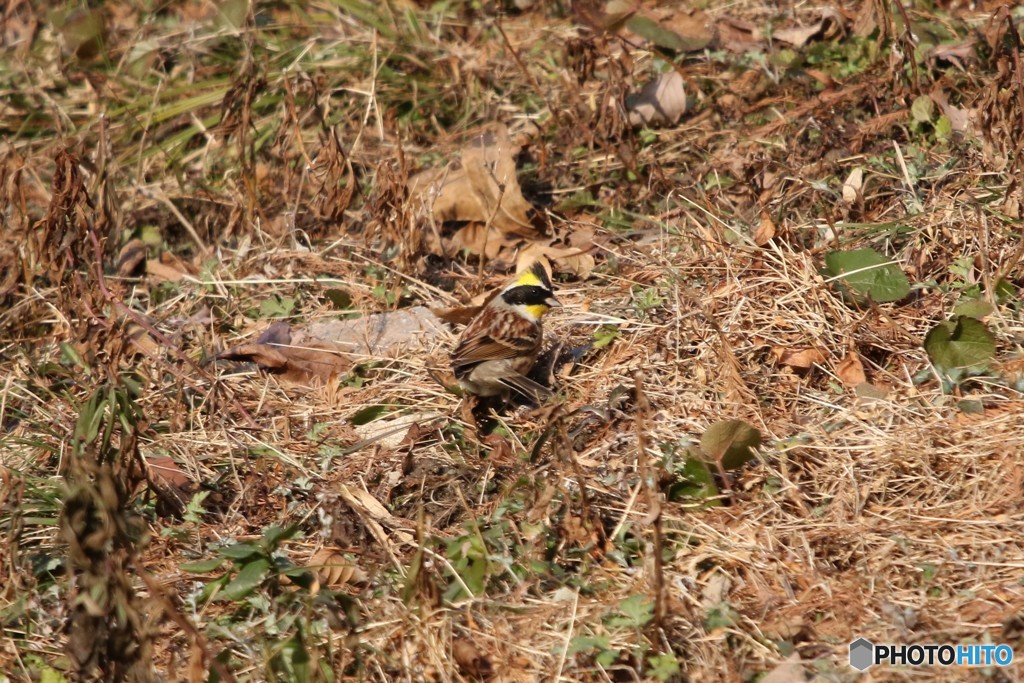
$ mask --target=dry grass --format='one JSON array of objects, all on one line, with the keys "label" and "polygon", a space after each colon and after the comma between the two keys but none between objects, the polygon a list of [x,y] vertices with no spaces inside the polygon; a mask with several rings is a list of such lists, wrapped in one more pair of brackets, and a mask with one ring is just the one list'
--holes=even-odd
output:
[{"label": "dry grass", "polygon": [[[658,57],[643,46],[585,30],[570,12],[548,5],[501,17],[465,7],[432,10],[339,0],[329,5],[260,7],[238,31],[201,2],[148,13],[129,1],[105,7],[107,62],[67,52],[75,31],[54,29],[23,2],[9,16],[42,21],[28,47],[8,40],[4,54],[18,68],[2,77],[0,288],[0,558],[2,562],[0,680],[33,680],[72,668],[90,647],[108,677],[202,680],[212,671],[223,680],[755,680],[795,654],[808,680],[853,681],[846,646],[855,637],[894,643],[1007,643],[1019,651],[1024,610],[1024,397],[1021,393],[1020,207],[1024,105],[1012,95],[1024,76],[1006,14],[992,8],[913,11],[914,20],[978,40],[979,56],[968,69],[867,58],[906,42],[896,10],[876,12],[880,33],[837,41],[801,67],[719,47],[680,58],[696,106],[678,126],[640,134],[626,128],[616,97],[649,79]],[[522,187],[557,235],[595,227],[597,268],[583,279],[554,264],[562,307],[547,319],[550,338],[583,353],[554,371],[560,398],[549,407],[498,410],[492,434],[481,431],[442,381],[455,329],[409,352],[359,357],[350,372],[312,389],[214,356],[226,348],[255,340],[276,317],[295,326],[424,305],[449,308],[502,283],[509,263],[424,254],[416,232],[437,229],[403,192],[410,174],[449,159],[473,131],[500,119],[529,141],[519,161]],[[199,592],[232,564],[199,574],[181,569],[236,542],[258,543],[268,528],[294,526],[297,534],[266,549],[300,566],[327,548],[343,570],[311,591],[268,570],[248,596],[203,602]],[[741,418],[763,433],[761,457],[737,473],[722,506],[672,497],[686,451],[713,422]],[[998,342],[992,372],[951,385],[932,370],[921,341],[964,295],[979,293],[997,305],[985,320]],[[109,617],[129,633],[117,647],[64,632],[82,612],[83,554],[103,520],[116,527],[118,598],[135,619]],[[897,260],[916,288],[901,303],[854,306],[821,274],[826,250],[870,246]],[[69,493],[107,480],[87,474],[91,461],[110,463],[131,499],[98,506],[94,526],[59,531]],[[966,136],[941,139],[907,113],[916,97],[937,89],[979,118]],[[866,680],[1015,680],[1019,664],[1005,669],[875,668]],[[743,2],[706,12],[711,22],[727,15],[758,25],[809,25],[811,10]],[[110,404],[111,441],[82,436],[87,399],[116,389],[130,395],[135,424]],[[117,273],[118,251],[133,236],[149,241],[149,269]],[[64,146],[72,153],[86,200],[53,181]],[[856,353],[876,392],[863,397],[847,384],[841,362]],[[842,182],[858,166],[867,179],[857,202],[842,200]],[[809,369],[779,363],[779,352],[811,349],[819,355]],[[586,349],[603,325],[618,330],[608,346]],[[825,91],[813,73],[849,64]],[[384,416],[363,426],[359,417],[383,405]],[[327,294],[344,291],[343,311]],[[1013,294],[995,298],[1001,280]]]}]

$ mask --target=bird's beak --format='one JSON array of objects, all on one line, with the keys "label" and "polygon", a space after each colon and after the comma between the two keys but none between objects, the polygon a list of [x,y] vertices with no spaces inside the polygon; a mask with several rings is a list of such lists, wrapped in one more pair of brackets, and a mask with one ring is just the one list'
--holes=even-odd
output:
[{"label": "bird's beak", "polygon": [[555,308],[562,307],[562,305],[554,296],[550,296],[545,299],[545,304],[550,308]]}]

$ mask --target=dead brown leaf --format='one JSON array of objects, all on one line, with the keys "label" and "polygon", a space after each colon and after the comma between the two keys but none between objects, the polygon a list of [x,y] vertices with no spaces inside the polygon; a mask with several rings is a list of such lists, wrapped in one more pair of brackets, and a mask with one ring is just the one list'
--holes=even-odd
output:
[{"label": "dead brown leaf", "polygon": [[510,443],[505,437],[496,432],[487,435],[482,441],[489,450],[489,461],[499,464],[509,463],[513,462],[514,452]]},{"label": "dead brown leaf", "polygon": [[706,580],[701,591],[700,601],[702,605],[710,609],[724,602],[727,598],[732,587],[732,580],[725,572],[716,569],[711,571]]},{"label": "dead brown leaf", "polygon": [[776,640],[790,640],[798,637],[807,625],[803,617],[798,614],[794,614],[779,610],[765,614],[765,619],[761,627],[763,632],[769,637]]},{"label": "dead brown leaf", "polygon": [[873,33],[879,26],[879,7],[874,3],[862,3],[860,9],[857,13],[853,21],[852,32],[854,36],[861,37],[866,37]]},{"label": "dead brown leaf", "polygon": [[194,274],[191,269],[180,258],[168,251],[161,252],[159,260],[150,259],[146,263],[146,273],[159,281],[180,282],[187,274]]},{"label": "dead brown leaf", "polygon": [[474,137],[462,152],[461,161],[453,163],[442,169],[431,169],[414,176],[409,183],[410,197],[424,203],[438,222],[455,221],[477,222],[497,229],[502,235],[532,238],[540,234],[530,221],[532,206],[523,197],[516,173],[515,158],[521,148],[512,142],[504,125],[496,125]]},{"label": "dead brown leaf", "polygon": [[270,344],[252,343],[238,345],[219,354],[217,359],[247,362],[252,362],[282,379],[291,382],[308,385],[314,383],[325,385],[346,372],[353,365],[343,354],[341,349],[322,342],[309,341],[302,347]]},{"label": "dead brown leaf", "polygon": [[289,325],[280,322],[272,324],[255,342],[238,345],[218,354],[217,359],[251,362],[287,381],[303,384],[317,383],[324,385],[348,370],[352,364],[342,347],[314,339],[306,339],[301,346],[292,344],[292,332]]},{"label": "dead brown leaf", "polygon": [[580,225],[572,229],[565,239],[569,246],[575,247],[583,249],[592,247],[598,239],[593,227],[589,225]]},{"label": "dead brown leaf", "polygon": [[863,171],[860,167],[856,167],[850,173],[844,182],[841,190],[843,199],[847,204],[852,205],[856,204],[863,196]]},{"label": "dead brown leaf", "polygon": [[758,226],[754,233],[753,237],[754,243],[758,246],[763,246],[772,240],[777,233],[775,223],[767,212],[762,212],[760,221]]},{"label": "dead brown leaf", "polygon": [[327,547],[323,547],[311,556],[306,566],[315,571],[321,584],[334,588],[338,588],[350,584],[358,584],[366,581],[367,577],[364,571],[338,551]]},{"label": "dead brown leaf", "polygon": [[662,74],[645,85],[639,93],[626,97],[629,123],[634,127],[649,126],[655,127],[675,125],[686,111],[687,105],[684,80],[678,72],[673,70]]},{"label": "dead brown leaf", "polygon": [[825,359],[824,355],[818,350],[814,348],[793,348],[776,346],[772,348],[772,353],[775,357],[778,364],[801,369],[808,369],[814,365],[822,363]]},{"label": "dead brown leaf", "polygon": [[813,39],[828,40],[839,37],[845,33],[845,17],[837,10],[833,8],[823,8],[821,12],[821,17],[819,21],[811,25],[803,27],[796,27],[774,31],[771,38],[776,41],[786,43],[796,48],[802,47]]},{"label": "dead brown leaf", "polygon": [[415,528],[413,523],[393,515],[375,498],[368,492],[357,487],[350,488],[342,484],[338,492],[342,499],[358,514],[378,541],[386,544],[390,543],[382,525],[392,529],[394,539],[401,543],[411,543],[414,537],[408,530]]},{"label": "dead brown leaf", "polygon": [[853,388],[868,381],[863,366],[858,354],[851,349],[846,355],[838,364],[836,368],[836,372],[840,379],[848,388]]},{"label": "dead brown leaf", "polygon": [[154,356],[160,352],[162,347],[144,327],[135,322],[129,322],[126,329],[127,336],[130,340],[134,348],[142,354],[148,356]]},{"label": "dead brown leaf", "polygon": [[626,22],[635,14],[639,7],[638,3],[627,0],[609,0],[605,2],[598,0],[585,0],[572,3],[573,14],[578,22],[600,32],[615,33],[622,29]]},{"label": "dead brown leaf", "polygon": [[517,272],[521,272],[531,266],[534,262],[542,261],[550,274],[551,270],[550,261],[558,262],[561,270],[569,272],[579,278],[584,279],[590,276],[596,264],[593,256],[585,249],[571,247],[567,248],[554,246],[552,242],[532,242],[519,251],[517,262]]},{"label": "dead brown leaf", "polygon": [[413,412],[385,418],[376,419],[361,425],[354,426],[355,433],[365,441],[379,444],[385,448],[394,449],[403,445],[409,435],[409,431],[415,427],[421,427],[438,419],[440,415],[434,412]]},{"label": "dead brown leaf", "polygon": [[801,664],[801,658],[799,654],[795,652],[760,679],[761,683],[801,683],[807,680],[806,672],[804,668]]},{"label": "dead brown leaf", "polygon": [[680,37],[693,49],[702,49],[712,41],[713,37],[709,22],[709,16],[701,10],[689,10],[674,4],[670,6],[659,8],[653,8],[651,15],[659,25]]},{"label": "dead brown leaf", "polygon": [[928,50],[925,56],[926,60],[934,66],[938,66],[943,63],[950,64],[963,71],[973,64],[979,62],[976,47],[976,42],[973,38],[956,44],[942,44],[936,45]]},{"label": "dead brown leaf", "polygon": [[714,27],[718,37],[718,42],[723,48],[732,52],[743,53],[758,49],[763,45],[763,35],[761,31],[748,22],[729,16],[725,16],[716,20]]},{"label": "dead brown leaf", "polygon": [[482,255],[489,261],[493,261],[508,243],[503,233],[495,227],[478,222],[471,222],[458,230],[447,241],[445,255],[452,256],[464,249],[473,254]]},{"label": "dead brown leaf", "polygon": [[949,119],[952,131],[955,133],[967,135],[971,133],[971,127],[970,116],[968,112],[949,103],[948,96],[940,87],[936,87],[929,95],[932,101],[939,107],[941,112]]},{"label": "dead brown leaf", "polygon": [[455,638],[452,642],[452,655],[462,674],[476,680],[485,680],[494,676],[493,667],[490,661],[478,648],[473,642],[465,638]]},{"label": "dead brown leaf", "polygon": [[183,471],[175,460],[166,456],[159,456],[146,459],[151,479],[161,485],[184,491],[194,490],[195,485],[191,477]]},{"label": "dead brown leaf", "polygon": [[182,514],[198,488],[197,483],[185,472],[181,468],[175,460],[166,456],[146,458],[147,478],[158,496],[158,514]]}]

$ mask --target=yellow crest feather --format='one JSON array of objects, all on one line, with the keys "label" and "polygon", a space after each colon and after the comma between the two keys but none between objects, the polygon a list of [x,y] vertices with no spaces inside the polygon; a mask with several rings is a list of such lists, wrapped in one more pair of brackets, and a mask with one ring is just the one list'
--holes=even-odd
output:
[{"label": "yellow crest feather", "polygon": [[515,282],[516,286],[543,286],[544,284],[538,276],[531,270],[526,270],[520,273]]},{"label": "yellow crest feather", "polygon": [[540,261],[536,261],[529,267],[518,274],[514,286],[539,286],[547,289],[551,289],[551,283],[547,271]]}]

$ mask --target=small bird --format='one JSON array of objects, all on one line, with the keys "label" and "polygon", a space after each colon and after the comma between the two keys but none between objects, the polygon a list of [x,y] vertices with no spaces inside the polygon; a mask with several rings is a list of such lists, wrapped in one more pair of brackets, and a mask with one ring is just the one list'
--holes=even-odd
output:
[{"label": "small bird", "polygon": [[542,318],[551,308],[562,306],[555,297],[550,280],[543,266],[538,262],[522,272],[508,285],[491,299],[467,325],[451,358],[454,373],[464,391],[484,397],[499,396],[508,397],[510,389],[539,402],[551,396],[550,390],[527,377],[539,354],[543,341]]}]

